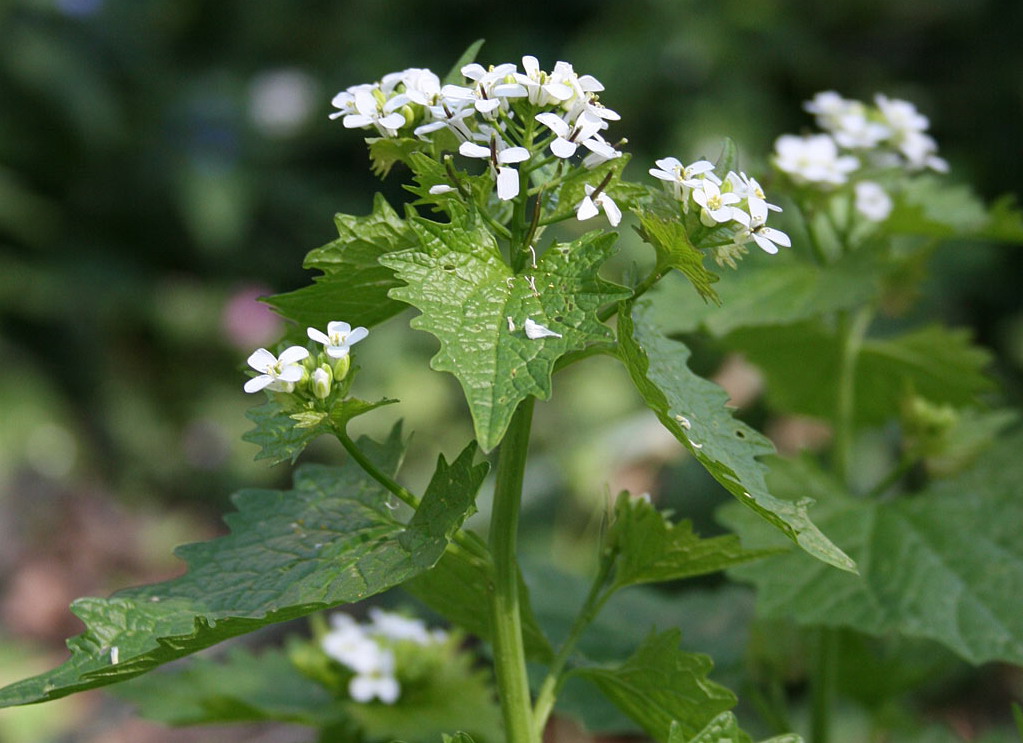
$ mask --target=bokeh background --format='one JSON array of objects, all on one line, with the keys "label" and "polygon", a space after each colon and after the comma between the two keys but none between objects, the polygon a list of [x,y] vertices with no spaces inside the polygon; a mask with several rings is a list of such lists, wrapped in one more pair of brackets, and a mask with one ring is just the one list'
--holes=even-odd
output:
[{"label": "bokeh background", "polygon": [[[471,41],[486,38],[481,62],[515,61],[531,52],[548,68],[562,58],[605,83],[604,103],[623,114],[614,134],[628,137],[636,179],[654,158],[716,156],[722,135],[738,140],[744,169],[762,174],[774,137],[810,126],[800,102],[824,88],[865,99],[880,91],[915,101],[928,116],[955,181],[970,182],[986,200],[1018,190],[1023,176],[1023,8],[1019,0],[715,0],[660,0],[481,3],[462,0],[0,0],[0,681],[10,681],[58,662],[65,637],[79,628],[66,606],[72,598],[174,574],[173,545],[217,535],[229,493],[246,485],[284,486],[288,468],[266,469],[239,438],[247,427],[241,369],[249,350],[277,339],[282,325],[254,298],[299,287],[310,279],[300,266],[305,252],[333,238],[333,212],[367,213],[375,189],[400,202],[398,177],[380,184],[370,173],[361,137],[326,118],[336,90],[413,65],[443,73]],[[579,427],[578,437],[557,435],[568,458],[536,464],[526,537],[568,569],[585,563],[595,526],[592,505],[606,497],[609,460],[613,485],[655,490],[687,511],[712,509],[718,496],[656,439],[631,397],[603,393],[620,379],[600,368],[575,376],[539,414],[539,439]],[[1023,253],[1020,246],[972,244],[942,248],[927,283],[926,308],[946,322],[969,326],[998,359],[994,368],[1012,402],[1023,401]],[[373,332],[378,340],[359,348],[364,393],[407,397],[399,412],[420,435],[410,478],[422,477],[438,448],[453,454],[470,434],[454,382],[425,369],[433,343],[398,320]],[[133,720],[129,709],[103,695],[92,694],[44,707],[0,712],[0,742],[84,741],[301,740],[302,735],[279,727],[210,732],[168,731]],[[982,725],[987,713],[939,701],[954,711],[963,736]],[[325,444],[308,456],[337,461],[339,451]],[[719,358],[707,348],[696,360],[711,372]],[[720,649],[726,659],[746,650]]]}]

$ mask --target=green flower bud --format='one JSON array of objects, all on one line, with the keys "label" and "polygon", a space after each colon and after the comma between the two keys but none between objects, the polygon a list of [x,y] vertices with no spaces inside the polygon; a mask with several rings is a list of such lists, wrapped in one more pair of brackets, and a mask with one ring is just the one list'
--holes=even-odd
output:
[{"label": "green flower bud", "polygon": [[345,354],[336,361],[333,368],[334,378],[339,381],[343,380],[347,375],[351,365],[350,354]]},{"label": "green flower bud", "polygon": [[312,383],[312,390],[315,397],[322,400],[327,398],[331,393],[333,381],[333,371],[329,365],[323,364],[314,370],[311,377]]}]

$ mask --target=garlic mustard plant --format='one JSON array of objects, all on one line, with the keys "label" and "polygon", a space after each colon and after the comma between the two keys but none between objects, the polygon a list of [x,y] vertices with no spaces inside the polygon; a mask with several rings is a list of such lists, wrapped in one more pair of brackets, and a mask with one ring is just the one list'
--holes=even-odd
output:
[{"label": "garlic mustard plant", "polygon": [[[189,570],[178,578],[74,604],[87,630],[68,643],[73,657],[57,670],[0,689],[0,704],[33,703],[124,680],[267,624],[310,616],[310,629],[277,652],[245,652],[132,682],[183,702],[174,722],[281,719],[318,728],[320,740],[541,743],[554,715],[574,716],[597,730],[642,733],[662,743],[750,743],[733,711],[738,696],[714,678],[701,633],[696,594],[684,592],[686,647],[661,594],[645,586],[719,573],[756,587],[759,617],[811,629],[814,658],[774,679],[746,678],[751,725],[781,743],[802,741],[787,721],[806,716],[812,743],[827,742],[839,667],[837,628],[881,641],[890,636],[940,643],[969,662],[1023,662],[1023,614],[1009,605],[1004,587],[1023,585],[1023,556],[1014,529],[996,530],[982,546],[962,538],[957,525],[987,512],[1021,518],[1019,434],[1003,433],[1016,417],[984,407],[986,355],[963,334],[932,325],[895,332],[896,318],[920,291],[921,268],[942,238],[1023,241],[1023,217],[1007,202],[989,210],[960,189],[949,194],[929,119],[908,102],[878,94],[870,104],[822,91],[805,104],[821,132],[780,136],[764,170],[740,168],[736,145],[727,139],[715,161],[689,151],[663,156],[628,178],[627,119],[605,104],[602,82],[563,60],[548,66],[532,55],[496,64],[478,63],[476,43],[445,76],[417,66],[347,87],[334,97],[329,127],[364,132],[374,174],[401,179],[411,199],[398,210],[378,195],[369,215],[336,215],[339,238],[309,253],[306,265],[322,272],[310,286],[267,299],[307,343],[253,351],[245,393],[265,393],[246,437],[270,463],[295,462],[311,441],[324,436],[345,450],[341,465],[301,464],[288,490],[246,490],[236,495],[228,536],[181,550]],[[528,450],[546,444],[552,462],[572,436],[533,438],[533,407],[553,395],[555,374],[588,360],[621,367],[615,382],[634,389],[601,394],[642,404],[721,501],[718,516],[731,532],[702,538],[690,520],[676,518],[650,477],[642,494],[577,500],[592,507],[589,576],[569,576],[539,554],[520,566],[522,504],[570,487],[550,482],[539,489]],[[408,435],[400,423],[378,438],[350,434],[352,422],[398,399],[362,400],[358,356],[379,341],[372,328],[409,317],[412,328],[433,336],[433,358],[421,366],[456,378],[473,435],[454,459]],[[763,414],[782,423],[813,418],[824,432],[814,452],[776,457],[774,443],[725,407],[730,395],[690,367],[689,337],[757,364],[764,382]],[[397,586],[444,620],[445,629],[364,602]],[[400,466],[412,444],[437,459],[426,486],[410,488]],[[887,474],[859,466],[860,443],[883,440],[892,451]],[[204,697],[215,674],[243,674],[247,682]],[[634,269],[614,276],[619,244],[631,250]],[[486,482],[483,526],[467,525]],[[1005,556],[992,582],[985,555]],[[978,512],[960,505],[964,492],[976,499]],[[814,689],[805,705],[795,687]],[[355,614],[323,613],[346,604]],[[789,702],[810,708],[790,717]]]}]

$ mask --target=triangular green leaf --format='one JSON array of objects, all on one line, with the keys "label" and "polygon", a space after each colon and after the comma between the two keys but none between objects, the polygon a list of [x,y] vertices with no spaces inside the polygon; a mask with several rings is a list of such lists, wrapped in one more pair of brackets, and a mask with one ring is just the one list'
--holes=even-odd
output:
[{"label": "triangular green leaf", "polygon": [[847,571],[855,571],[855,564],[812,523],[806,513],[810,502],[780,500],[769,493],[764,479],[766,468],[757,458],[775,450],[768,439],[731,415],[725,407],[727,395],[720,387],[692,372],[687,365],[690,352],[684,344],[666,338],[649,323],[647,304],[640,302],[633,311],[627,304],[619,315],[619,338],[623,359],[637,389],[664,426],[683,444],[711,475],[741,502],[777,527],[814,557]]},{"label": "triangular green leaf", "polygon": [[334,220],[341,237],[309,253],[304,264],[305,268],[323,271],[323,275],[314,278],[314,284],[295,291],[270,297],[267,301],[280,313],[303,327],[310,326],[324,329],[329,321],[343,320],[354,326],[372,327],[402,311],[406,306],[388,297],[388,292],[400,283],[394,278],[392,270],[381,265],[379,258],[388,253],[407,248],[416,242],[405,220],[398,216],[379,193],[375,198],[372,214],[364,217],[338,214]]},{"label": "triangular green leaf", "polygon": [[[888,339],[868,339],[863,343],[857,363],[855,379],[855,421],[864,424],[881,424],[897,415],[902,401],[911,395],[919,395],[934,403],[963,407],[977,405],[979,393],[992,389],[993,383],[983,372],[992,359],[987,351],[971,344],[968,331],[931,326]],[[833,419],[837,410],[838,378],[841,365],[841,346],[834,332],[818,323],[805,323],[786,327],[768,327],[734,332],[725,342],[740,350],[763,371],[767,379],[767,394],[771,402],[783,411]]]},{"label": "triangular green leaf", "polygon": [[677,629],[658,634],[651,634],[633,656],[617,667],[584,667],[570,672],[594,682],[611,701],[658,741],[667,742],[672,723],[676,721],[687,736],[695,735],[718,714],[735,706],[736,698],[730,691],[706,678],[713,665],[708,656],[683,651],[679,647],[681,634]]},{"label": "triangular green leaf", "polygon": [[[982,456],[971,469],[954,478],[936,483],[912,497],[880,502],[835,495],[839,487],[809,463],[781,463],[772,470],[772,483],[779,491],[816,489],[822,501],[816,518],[859,563],[863,577],[839,574],[795,552],[734,569],[734,575],[757,584],[759,612],[768,617],[790,617],[802,624],[844,625],[875,636],[893,632],[939,641],[973,664],[996,660],[1023,664],[1023,618],[1018,599],[1023,593],[1023,542],[1019,538],[1019,526],[1023,521],[1023,500],[1019,499],[1023,472],[1023,436],[1018,434],[1002,441]],[[740,511],[725,508],[726,521],[749,543],[768,545],[773,539]]]},{"label": "triangular green leaf", "polygon": [[327,430],[325,426],[317,425],[306,427],[296,425],[296,420],[291,417],[293,411],[286,409],[276,400],[271,399],[263,405],[251,408],[244,415],[255,424],[254,428],[242,435],[242,440],[260,446],[260,451],[255,455],[255,459],[269,459],[271,466],[286,461],[294,462],[309,443]]},{"label": "triangular green leaf", "polygon": [[[489,591],[493,581],[492,568],[487,562],[471,554],[457,544],[451,544],[435,567],[403,584],[403,588],[456,625],[484,640],[491,641],[492,632]],[[534,617],[530,602],[528,588],[520,576],[519,597],[523,639],[527,656],[536,662],[548,664],[552,661],[554,654],[549,642]]]},{"label": "triangular green leaf", "polygon": [[196,657],[184,668],[173,671],[152,673],[116,687],[115,695],[134,703],[143,717],[174,726],[271,720],[302,724],[318,728],[336,724],[347,716],[343,703],[320,684],[303,675],[284,652],[276,649],[265,650],[257,656],[243,647],[233,647],[222,661]]},{"label": "triangular green leaf", "polygon": [[[477,449],[471,444],[451,466],[442,459],[419,508],[407,525],[396,521],[386,505],[386,491],[355,467],[304,466],[295,471],[295,487],[291,491],[245,490],[233,498],[238,511],[225,517],[232,533],[210,542],[188,545],[177,550],[190,569],[184,576],[161,583],[121,591],[108,599],[84,598],[71,605],[88,630],[67,642],[73,656],[59,669],[0,689],[0,706],[34,703],[125,680],[236,635],[378,593],[432,567],[442,555],[450,535],[474,508],[475,494],[487,470],[487,464],[471,465]],[[394,473],[404,451],[398,426],[383,446],[362,440],[363,451],[385,472]]]},{"label": "triangular green leaf", "polygon": [[[541,399],[549,398],[554,364],[563,354],[612,337],[611,331],[595,317],[597,307],[625,297],[627,291],[598,277],[597,270],[613,252],[615,234],[590,233],[569,244],[553,244],[539,259],[536,267],[515,276],[501,257],[495,238],[485,228],[460,223],[442,224],[417,218],[413,223],[421,246],[381,258],[408,285],[391,290],[392,296],[418,308],[423,314],[412,321],[412,326],[432,333],[442,344],[432,363],[434,369],[453,373],[463,387],[481,447],[488,452],[500,442],[518,403],[531,395]],[[558,333],[560,337],[527,338],[525,328],[526,320]]]},{"label": "triangular green leaf", "polygon": [[609,548],[617,553],[612,584],[616,590],[632,585],[681,579],[710,573],[773,554],[769,551],[744,551],[737,536],[731,535],[702,539],[694,533],[691,522],[687,520],[673,524],[664,513],[659,511],[645,498],[635,498],[624,492],[619,496],[615,505],[615,518],[607,537]]},{"label": "triangular green leaf", "polygon": [[642,239],[654,247],[658,266],[661,271],[676,269],[690,281],[706,305],[706,299],[717,303],[721,301],[712,286],[719,278],[703,266],[704,254],[693,245],[688,236],[684,223],[675,218],[664,219],[651,212],[641,210],[637,212],[642,227],[638,231]]}]

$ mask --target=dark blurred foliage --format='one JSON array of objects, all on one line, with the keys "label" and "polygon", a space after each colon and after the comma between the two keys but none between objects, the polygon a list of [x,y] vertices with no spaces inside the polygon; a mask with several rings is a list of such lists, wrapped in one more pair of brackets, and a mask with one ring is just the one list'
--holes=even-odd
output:
[{"label": "dark blurred foliage", "polygon": [[[300,265],[305,252],[333,238],[333,212],[366,213],[375,189],[400,202],[400,175],[382,184],[370,174],[362,137],[327,118],[335,91],[408,66],[427,66],[442,74],[470,42],[485,37],[481,62],[515,61],[531,52],[548,68],[562,58],[605,83],[604,102],[623,116],[614,133],[628,137],[636,179],[654,158],[716,156],[723,135],[739,141],[744,168],[762,173],[775,136],[811,126],[800,104],[820,89],[866,99],[878,91],[913,100],[927,115],[955,180],[971,183],[987,199],[1017,190],[1023,178],[1023,4],[1016,0],[716,0],[548,1],[486,4],[464,0],[0,0],[0,359],[0,507],[34,503],[55,481],[72,493],[88,484],[127,502],[207,504],[210,514],[223,509],[230,491],[251,482],[282,483],[289,471],[251,465],[254,448],[237,441],[245,427],[241,367],[250,348],[272,342],[279,329],[246,297],[300,287],[310,278]],[[937,256],[931,304],[946,320],[973,325],[979,339],[1000,354],[999,371],[1019,399],[1023,365],[1023,308],[1017,283],[1023,272],[1020,246],[950,246]],[[15,555],[3,553],[0,573],[16,568]],[[430,413],[461,409],[449,400]]]}]

